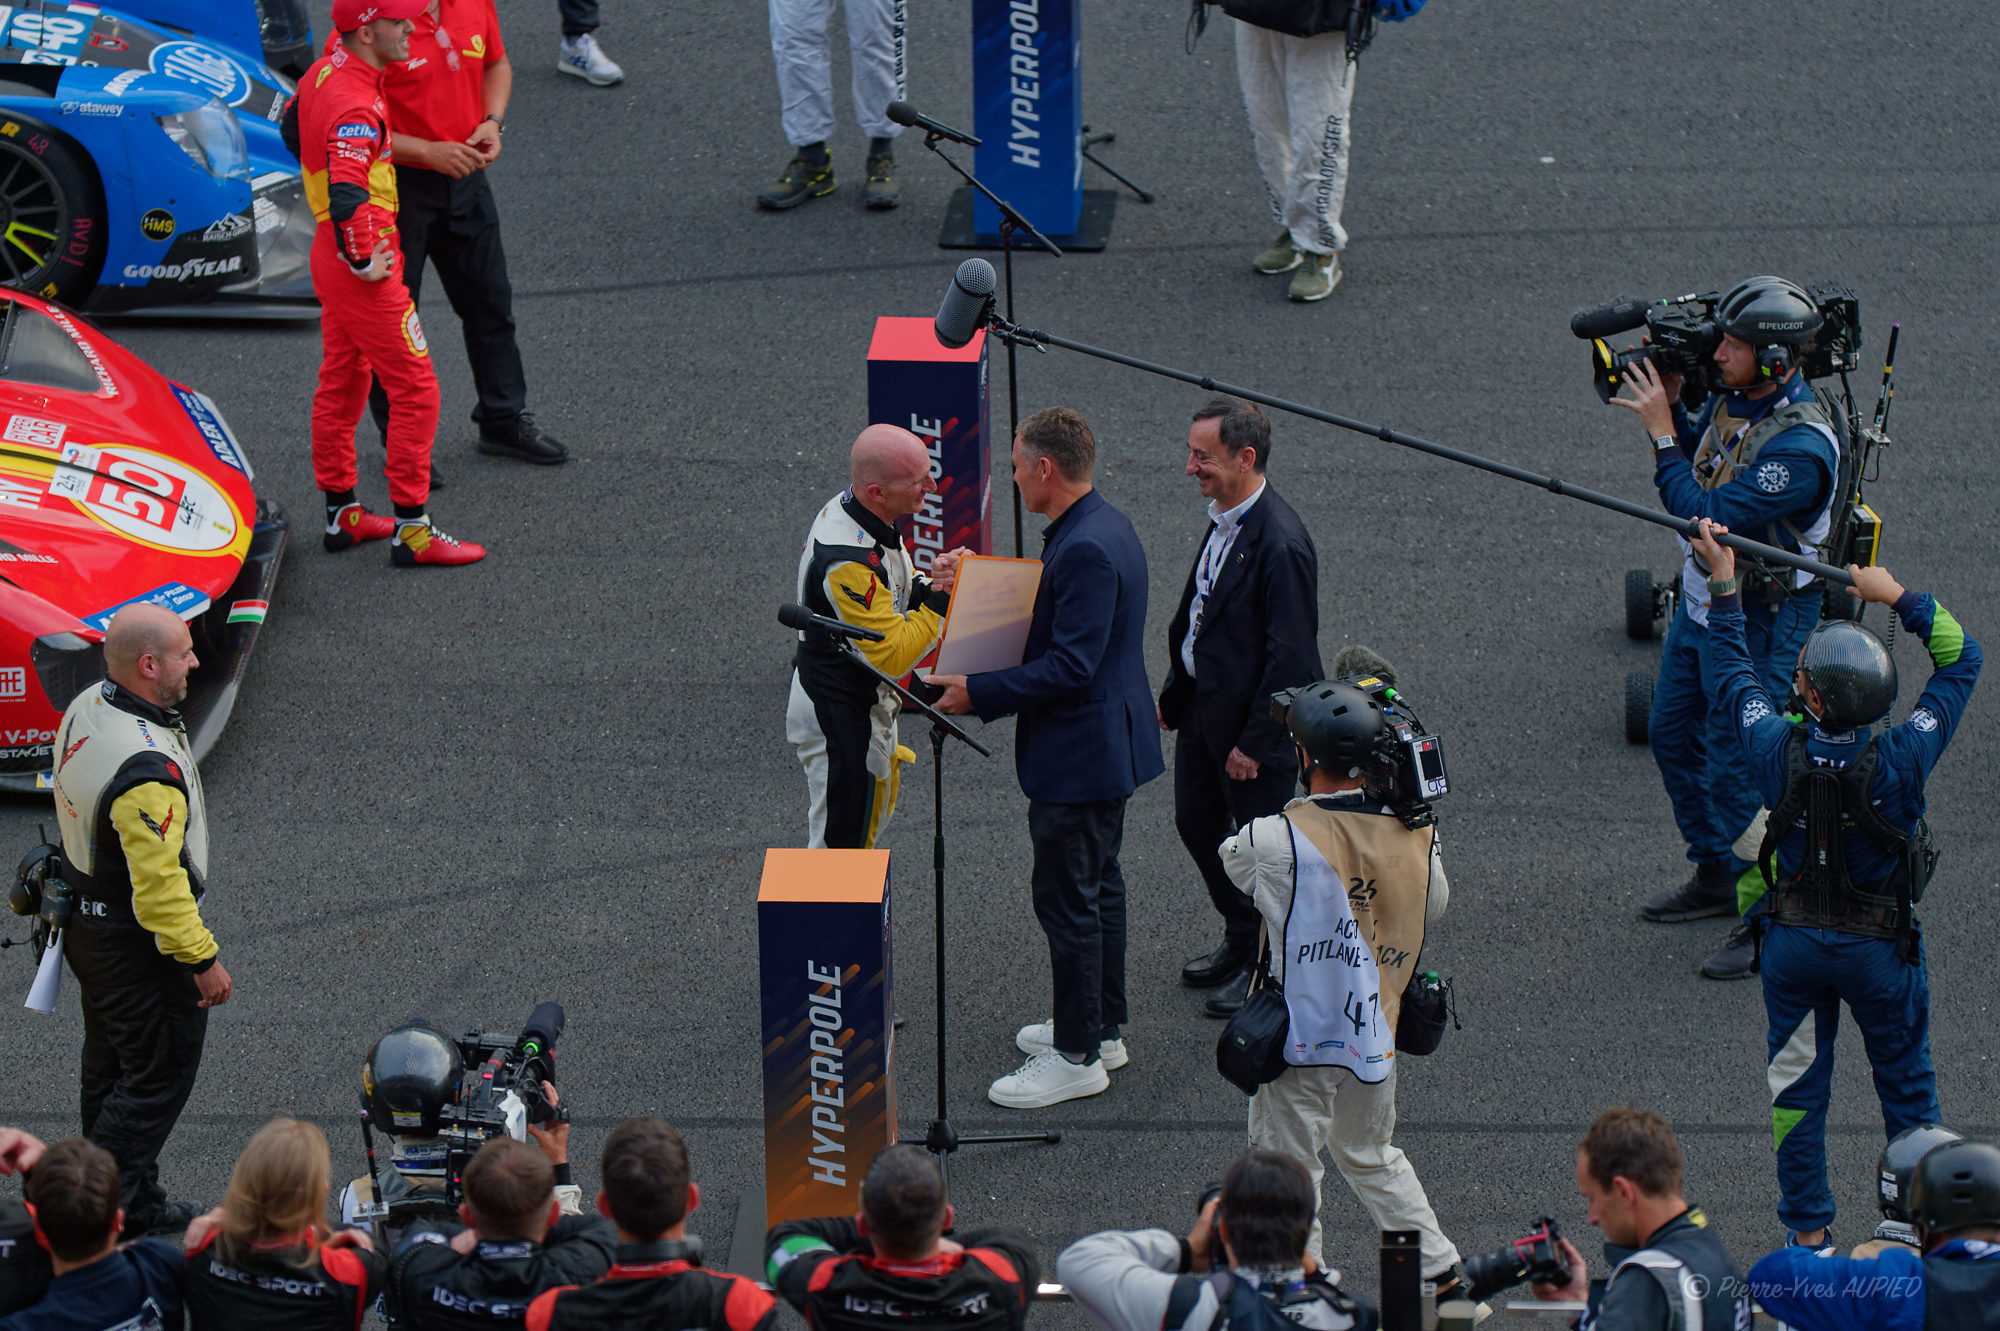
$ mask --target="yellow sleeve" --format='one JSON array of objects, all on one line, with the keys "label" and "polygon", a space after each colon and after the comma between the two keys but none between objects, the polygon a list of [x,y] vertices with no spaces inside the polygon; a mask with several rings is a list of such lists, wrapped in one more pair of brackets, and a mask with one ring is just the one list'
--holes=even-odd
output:
[{"label": "yellow sleeve", "polygon": [[857,643],[869,662],[884,673],[897,678],[907,673],[935,647],[942,628],[942,616],[922,604],[901,615],[895,611],[890,591],[873,569],[857,561],[832,565],[826,576],[828,600],[843,623],[884,633],[883,641]]},{"label": "yellow sleeve", "polygon": [[219,946],[203,922],[181,859],[188,808],[185,793],[161,782],[146,782],[125,791],[112,804],[112,823],[119,836],[131,874],[134,912],[141,926],[153,934],[162,953],[193,966],[216,956]]}]

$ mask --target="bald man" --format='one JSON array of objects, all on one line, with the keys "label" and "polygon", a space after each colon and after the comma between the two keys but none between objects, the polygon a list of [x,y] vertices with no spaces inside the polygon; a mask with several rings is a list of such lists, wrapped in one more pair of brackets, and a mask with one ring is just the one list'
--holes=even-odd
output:
[{"label": "bald man", "polygon": [[[930,454],[921,438],[899,427],[878,423],[859,434],[850,453],[850,487],[824,504],[814,520],[798,566],[797,597],[813,613],[884,634],[881,641],[856,643],[870,664],[893,678],[906,674],[936,646],[961,549],[935,556],[926,576],[917,574],[896,524],[918,511],[935,490]],[[809,784],[809,847],[870,848],[881,833],[897,801],[899,767],[915,758],[897,739],[898,697],[852,659],[829,632],[800,631],[787,717],[787,737],[797,750]]]},{"label": "bald man", "polygon": [[126,1236],[182,1229],[207,1207],[191,1202],[169,1203],[158,1179],[158,1157],[195,1083],[209,1010],[230,998],[232,982],[199,909],[209,852],[204,799],[193,752],[177,708],[187,695],[189,674],[198,664],[187,627],[174,612],[150,603],[121,608],[108,623],[103,648],[107,677],[71,702],[56,733],[54,787],[65,869],[77,895],[63,950],[79,984],[84,1018],[81,1132],[117,1159]]}]

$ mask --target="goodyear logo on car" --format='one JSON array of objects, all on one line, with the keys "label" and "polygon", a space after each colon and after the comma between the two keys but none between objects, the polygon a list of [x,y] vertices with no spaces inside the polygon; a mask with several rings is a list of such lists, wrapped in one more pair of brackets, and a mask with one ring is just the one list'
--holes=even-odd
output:
[{"label": "goodyear logo on car", "polygon": [[202,43],[182,40],[166,42],[153,49],[149,57],[149,67],[155,72],[201,86],[229,105],[236,106],[248,98],[254,87],[252,77],[237,62],[221,51]]},{"label": "goodyear logo on car", "polygon": [[154,240],[167,240],[175,233],[176,224],[172,214],[165,210],[156,208],[145,213],[140,220],[140,229],[145,236]]},{"label": "goodyear logo on car", "polygon": [[176,384],[169,384],[181,405],[218,459],[248,477],[250,470],[235,440],[219,415],[204,396]]}]

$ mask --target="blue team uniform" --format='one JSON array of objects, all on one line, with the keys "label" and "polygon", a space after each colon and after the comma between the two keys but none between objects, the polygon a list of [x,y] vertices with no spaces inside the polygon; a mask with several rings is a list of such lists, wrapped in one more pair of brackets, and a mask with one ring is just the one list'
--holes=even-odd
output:
[{"label": "blue team uniform", "polygon": [[1747,1282],[1751,1297],[1770,1315],[1798,1331],[1930,1331],[1959,1326],[1992,1326],[1991,1306],[2000,1289],[2000,1246],[1975,1239],[1952,1239],[1920,1257],[1914,1250],[1894,1246],[1873,1259],[1824,1257],[1804,1248],[1790,1247],[1768,1255],[1752,1266]]},{"label": "blue team uniform", "polygon": [[[1761,970],[1769,1027],[1769,1082],[1773,1098],[1773,1131],[1781,1192],[1780,1218],[1788,1227],[1809,1232],[1830,1223],[1836,1213],[1825,1166],[1824,1133],[1840,1004],[1845,1001],[1863,1037],[1888,1135],[1940,1118],[1928,1041],[1928,986],[1920,940],[1864,936],[1831,928],[1804,928],[1771,920],[1763,923]],[[1924,784],[1963,716],[1981,667],[1981,648],[1931,596],[1906,591],[1893,608],[1906,628],[1923,638],[1935,669],[1907,721],[1885,728],[1874,740],[1878,760],[1868,801],[1891,827],[1908,834],[1925,812]],[[1775,809],[1786,787],[1786,753],[1795,729],[1780,713],[1744,645],[1744,615],[1737,594],[1715,597],[1709,627],[1719,713],[1733,726],[1757,795]],[[1857,888],[1882,884],[1898,870],[1897,860],[1851,825],[1840,838],[1848,876]],[[1868,728],[1832,732],[1808,722],[1806,754],[1817,767],[1844,768],[1858,759],[1871,736]],[[1797,876],[1808,838],[1801,819],[1777,843],[1775,861],[1781,883]]]},{"label": "blue team uniform", "polygon": [[[1666,510],[1680,519],[1710,518],[1736,534],[1804,554],[1832,499],[1838,472],[1838,447],[1828,432],[1808,423],[1790,426],[1764,441],[1746,467],[1718,485],[1713,460],[1734,466],[1733,448],[1773,410],[1812,399],[1812,389],[1796,371],[1776,392],[1756,401],[1732,395],[1712,398],[1695,417],[1675,406],[1676,446],[1657,450],[1655,482]],[[1731,850],[1756,815],[1760,803],[1726,715],[1713,709],[1717,680],[1710,656],[1706,577],[1689,552],[1683,566],[1681,596],[1667,634],[1649,720],[1649,740],[1691,862],[1697,865],[1726,865],[1734,876],[1750,863]],[[1793,594],[1776,602],[1756,597],[1747,607],[1746,641],[1751,660],[1768,694],[1783,698],[1797,652],[1821,615],[1822,591],[1816,582],[1800,588],[1788,569],[1775,570]],[[1730,427],[1735,440],[1718,440],[1718,458],[1696,465],[1699,445],[1720,410],[1743,428]]]},{"label": "blue team uniform", "polygon": [[183,1324],[182,1271],[185,1257],[177,1246],[160,1238],[141,1238],[96,1261],[53,1278],[41,1302],[0,1319],[0,1331],[181,1331]]}]

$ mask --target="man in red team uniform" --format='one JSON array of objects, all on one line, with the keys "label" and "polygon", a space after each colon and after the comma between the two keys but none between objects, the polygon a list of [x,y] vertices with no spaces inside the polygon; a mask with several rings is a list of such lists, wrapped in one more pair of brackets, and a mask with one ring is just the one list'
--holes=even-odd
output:
[{"label": "man in red team uniform", "polygon": [[[322,305],[323,361],[314,406],[312,433],[315,476],[328,504],[325,547],[335,552],[367,540],[390,538],[392,562],[400,566],[466,564],[485,557],[484,547],[454,539],[433,526],[428,514],[430,452],[439,413],[439,390],[414,304],[402,280],[396,229],[397,193],[391,155],[391,127],[381,88],[385,65],[407,59],[414,17],[424,12],[428,0],[334,0],[332,15],[340,46],[312,66],[299,85],[297,118],[307,197],[320,223],[310,258],[315,290]],[[395,519],[367,512],[357,501],[354,434],[369,392],[371,370],[389,392],[388,476]]]},{"label": "man in red team uniform", "polygon": [[[527,388],[515,327],[498,208],[485,172],[497,159],[514,76],[492,0],[434,0],[414,22],[409,59],[384,70],[383,92],[393,126],[402,277],[413,301],[420,304],[423,271],[428,260],[463,327],[467,358],[479,400],[471,416],[479,428],[479,451],[543,465],[561,464],[568,456],[563,444],[540,430],[526,409]],[[370,412],[378,429],[386,428],[388,403],[380,384],[370,394]]]}]

